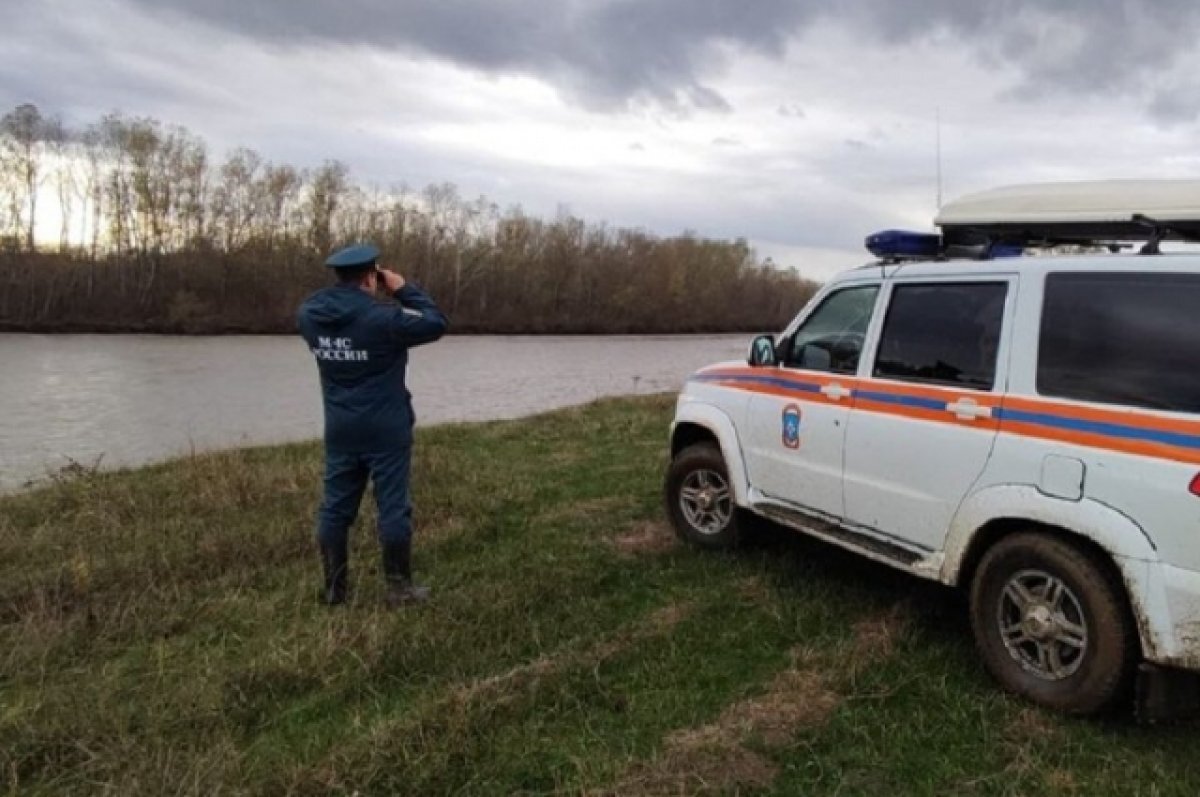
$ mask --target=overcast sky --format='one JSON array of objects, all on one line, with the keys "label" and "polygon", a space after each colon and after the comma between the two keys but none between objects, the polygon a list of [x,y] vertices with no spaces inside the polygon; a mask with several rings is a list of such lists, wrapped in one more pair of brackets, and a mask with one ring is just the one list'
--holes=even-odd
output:
[{"label": "overcast sky", "polygon": [[422,185],[450,180],[464,193],[547,215],[564,206],[577,216],[671,234],[686,230],[719,238],[748,237],[762,254],[817,278],[862,261],[861,240],[874,229],[898,226],[928,227],[936,207],[936,133],[939,110],[945,197],[1011,182],[1112,177],[1200,176],[1200,2],[1189,0],[488,0],[0,0],[0,106],[5,110],[26,101],[74,123],[92,122],[111,109],[181,124],[204,137],[218,154],[236,145],[250,146],[272,160],[308,166],[338,157],[362,183]]}]

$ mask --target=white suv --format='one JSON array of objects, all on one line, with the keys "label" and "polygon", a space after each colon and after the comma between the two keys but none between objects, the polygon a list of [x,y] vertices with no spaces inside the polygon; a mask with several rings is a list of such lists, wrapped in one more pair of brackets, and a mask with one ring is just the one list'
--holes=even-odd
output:
[{"label": "white suv", "polygon": [[[704,547],[725,548],[737,543],[747,510],[925,578],[968,589],[975,640],[988,669],[1005,687],[1049,707],[1085,715],[1107,708],[1137,682],[1141,708],[1151,716],[1178,705],[1181,693],[1195,697],[1194,681],[1179,671],[1200,669],[1200,255],[1128,253],[991,259],[884,260],[838,276],[820,292],[780,336],[756,338],[747,361],[713,365],[693,375],[680,395],[672,428],[666,499],[671,520],[682,538]],[[1042,218],[1023,217],[1019,236],[1004,209],[1004,192],[976,196],[942,212],[938,253],[962,242],[990,245],[1035,239],[1092,243],[1143,236],[1146,253],[1156,253],[1160,239],[1193,237],[1185,222],[1155,222],[1139,214],[1143,196],[1118,228],[1063,221],[1061,190],[1025,189],[1023,211],[1040,195]],[[1114,190],[1127,204],[1134,187],[1162,198],[1154,184],[1091,184],[1082,194]]]}]

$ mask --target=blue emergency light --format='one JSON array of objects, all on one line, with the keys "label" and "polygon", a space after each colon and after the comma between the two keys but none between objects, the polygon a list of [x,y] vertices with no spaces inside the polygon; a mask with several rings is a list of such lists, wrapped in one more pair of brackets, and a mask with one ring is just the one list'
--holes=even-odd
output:
[{"label": "blue emergency light", "polygon": [[992,245],[989,252],[990,257],[994,259],[1002,258],[1021,257],[1024,253],[1024,247],[1019,244],[1012,244],[1003,243]]},{"label": "blue emergency light", "polygon": [[938,234],[896,230],[886,230],[869,235],[865,241],[866,248],[875,256],[883,260],[918,260],[933,259],[939,256],[941,247],[941,238]]}]

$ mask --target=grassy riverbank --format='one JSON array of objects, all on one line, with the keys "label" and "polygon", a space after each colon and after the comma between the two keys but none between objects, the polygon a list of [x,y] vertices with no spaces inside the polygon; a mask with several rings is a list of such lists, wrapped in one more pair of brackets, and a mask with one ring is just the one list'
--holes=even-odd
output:
[{"label": "grassy riverbank", "polygon": [[203,455],[131,472],[87,475],[0,501],[0,793],[325,794],[689,793],[699,791],[770,793],[1196,794],[1200,789],[1200,727],[1138,728],[1127,722],[1081,722],[1046,714],[998,693],[975,661],[960,599],[826,547],[768,529],[751,549],[729,557],[680,548],[663,524],[659,494],[670,400],[657,398],[605,402],[523,421],[422,429],[415,469],[419,570],[435,589],[435,603],[417,611],[384,612],[372,535],[356,529],[357,603],[333,612],[317,606],[310,517],[319,492],[320,449],[310,444]]}]

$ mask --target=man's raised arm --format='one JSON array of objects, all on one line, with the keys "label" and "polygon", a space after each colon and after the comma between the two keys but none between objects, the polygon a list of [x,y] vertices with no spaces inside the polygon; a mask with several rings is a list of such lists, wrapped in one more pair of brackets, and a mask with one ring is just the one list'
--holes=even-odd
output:
[{"label": "man's raised arm", "polygon": [[393,338],[396,342],[410,347],[432,342],[438,340],[445,332],[448,326],[448,320],[429,295],[406,280],[395,272],[381,269],[380,274],[389,292],[402,306],[395,311],[392,323]]}]

